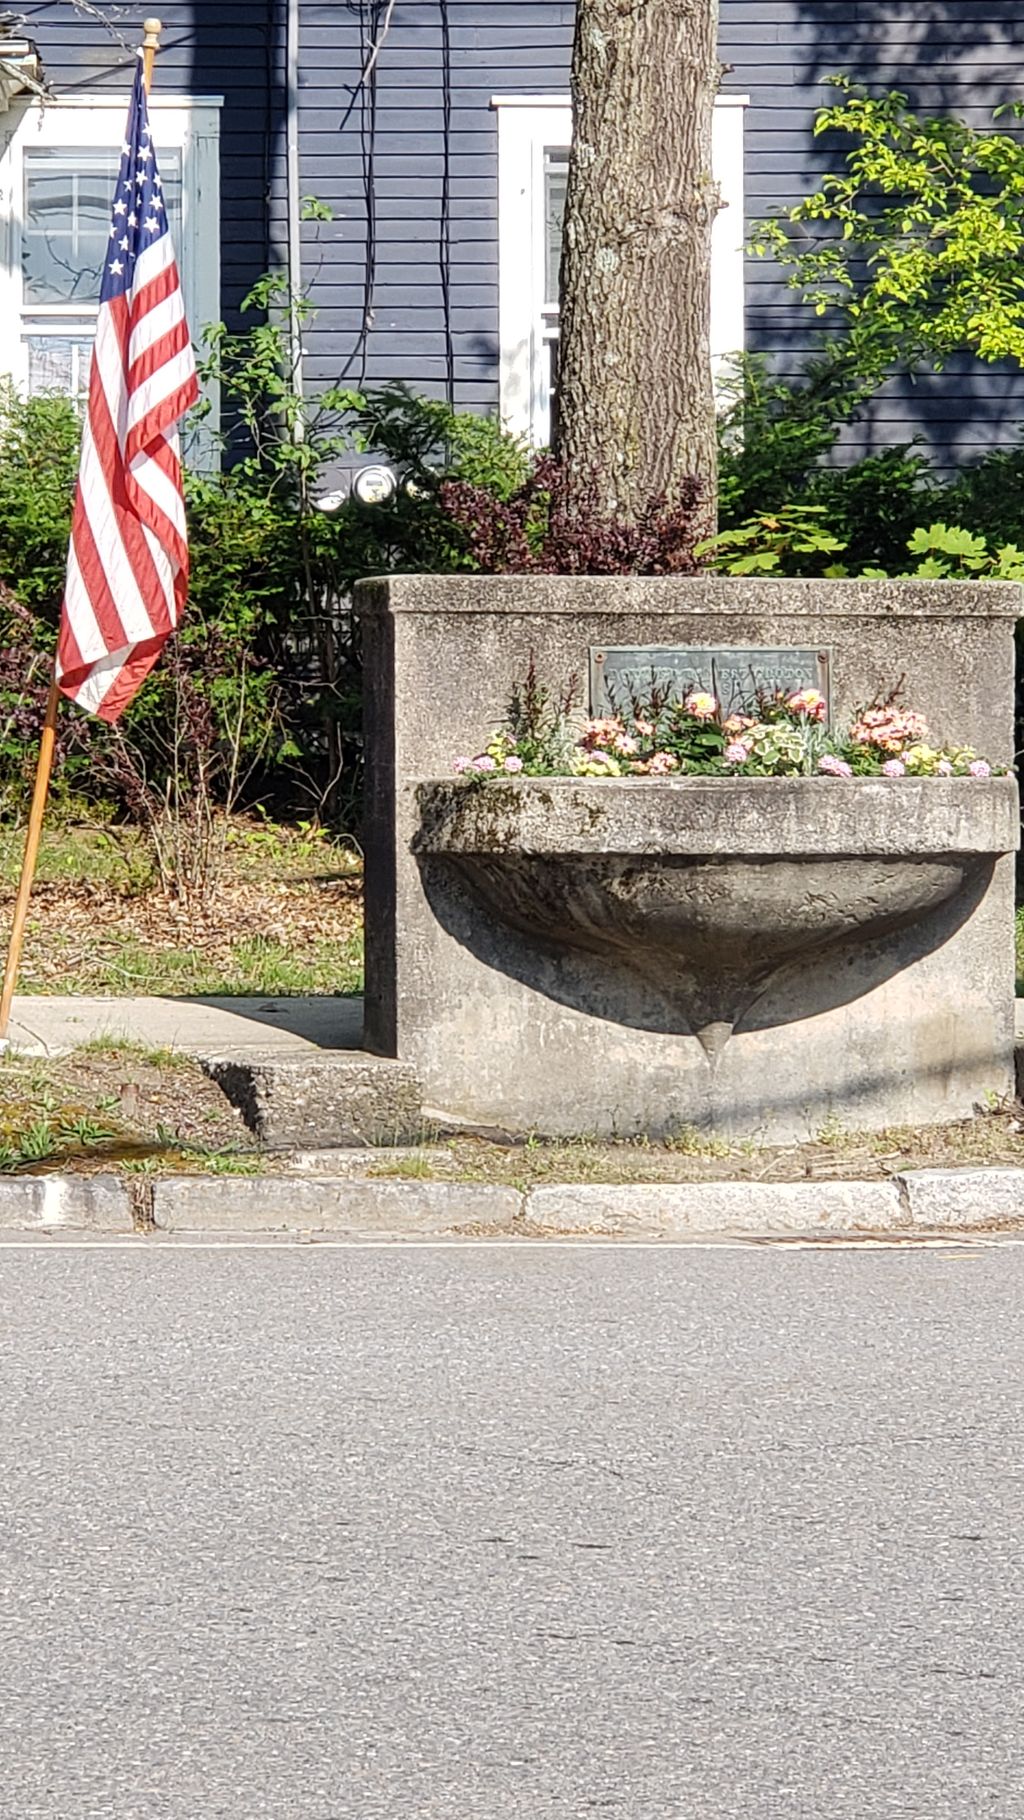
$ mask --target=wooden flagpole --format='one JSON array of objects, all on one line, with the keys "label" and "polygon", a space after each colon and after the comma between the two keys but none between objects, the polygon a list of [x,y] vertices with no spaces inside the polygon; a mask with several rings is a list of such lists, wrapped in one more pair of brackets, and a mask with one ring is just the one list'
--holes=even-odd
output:
[{"label": "wooden flagpole", "polygon": [[[0,1049],[6,1048],[8,1026],[21,963],[30,898],[37,865],[41,836],[53,767],[60,696],[55,665],[48,693],[22,865],[11,928],[0,1003]],[[146,18],[143,27],[143,75],[145,90],[149,93],[162,24],[158,18]]]}]

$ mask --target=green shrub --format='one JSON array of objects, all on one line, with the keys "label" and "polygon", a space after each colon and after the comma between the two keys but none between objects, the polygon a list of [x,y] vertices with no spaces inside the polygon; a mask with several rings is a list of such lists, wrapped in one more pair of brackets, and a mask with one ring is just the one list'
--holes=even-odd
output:
[{"label": "green shrub", "polygon": [[[833,77],[840,99],[816,114],[815,135],[840,134],[848,145],[843,167],[824,176],[814,194],[754,230],[754,250],[772,255],[789,270],[789,284],[830,327],[843,359],[857,375],[879,381],[889,371],[941,366],[950,355],[964,349],[989,362],[1010,358],[1024,363],[1024,293],[1019,280],[1024,257],[1024,143],[1017,132],[973,128],[957,118],[916,115],[900,91],[872,97],[843,77]],[[997,110],[1021,118],[1024,102]]]},{"label": "green shrub", "polygon": [[[457,412],[393,386],[366,395],[331,389],[312,404],[298,396],[289,373],[290,326],[309,317],[303,301],[289,308],[284,281],[270,276],[251,293],[254,326],[232,336],[219,324],[208,331],[205,377],[219,387],[224,427],[220,465],[185,472],[191,565],[189,610],[172,647],[120,721],[116,734],[70,710],[63,717],[55,806],[71,790],[152,821],[157,802],[195,796],[200,773],[211,802],[261,800],[350,823],[355,815],[361,751],[361,682],[350,594],[359,576],[390,571],[444,571],[473,565],[464,531],[443,508],[443,488],[454,481],[507,499],[522,487],[531,467],[525,449],[491,420]],[[0,729],[0,816],[21,813],[32,769],[62,593],[78,455],[79,423],[72,403],[54,395],[23,400],[8,387],[0,391],[0,590]],[[392,499],[377,507],[349,499],[334,513],[317,508],[336,464],[368,449],[392,463],[402,481]]]}]

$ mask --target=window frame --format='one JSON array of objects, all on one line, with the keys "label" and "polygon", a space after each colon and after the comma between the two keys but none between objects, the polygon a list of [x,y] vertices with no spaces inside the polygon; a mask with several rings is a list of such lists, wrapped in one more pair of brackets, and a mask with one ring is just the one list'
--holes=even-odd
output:
[{"label": "window frame", "polygon": [[[550,434],[549,349],[557,317],[545,295],[545,162],[548,151],[570,148],[571,140],[571,102],[567,95],[495,95],[491,100],[498,126],[498,207],[499,407],[503,424],[535,446],[544,446]],[[744,348],[744,243],[745,223],[743,122],[749,96],[725,93],[716,98],[713,123],[713,163],[723,202],[712,231],[711,313],[713,370]]]},{"label": "window frame", "polygon": [[[19,391],[27,391],[29,366],[26,327],[34,321],[53,320],[78,327],[84,318],[91,323],[98,308],[100,271],[96,274],[96,303],[83,302],[81,310],[48,305],[35,310],[24,299],[21,257],[25,186],[24,154],[35,149],[120,151],[127,100],[118,94],[85,98],[67,95],[51,100],[24,99],[13,102],[0,127],[0,376],[11,378]],[[219,131],[221,98],[164,94],[149,98],[157,152],[177,151],[181,164],[181,246],[177,247],[187,319],[194,339],[205,324],[220,319],[220,216]]]}]

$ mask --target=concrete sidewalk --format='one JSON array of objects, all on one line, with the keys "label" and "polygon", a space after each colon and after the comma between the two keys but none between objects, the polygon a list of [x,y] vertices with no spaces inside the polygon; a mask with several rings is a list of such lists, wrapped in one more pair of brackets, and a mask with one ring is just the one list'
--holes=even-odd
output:
[{"label": "concrete sidewalk", "polygon": [[362,998],[171,997],[106,997],[22,995],[15,998],[10,1029],[11,1047],[26,1055],[43,1056],[62,1054],[96,1038],[120,1038],[152,1048],[169,1048],[198,1056],[256,1051],[268,1057],[334,1050],[351,1051],[361,1048],[363,1011]]}]

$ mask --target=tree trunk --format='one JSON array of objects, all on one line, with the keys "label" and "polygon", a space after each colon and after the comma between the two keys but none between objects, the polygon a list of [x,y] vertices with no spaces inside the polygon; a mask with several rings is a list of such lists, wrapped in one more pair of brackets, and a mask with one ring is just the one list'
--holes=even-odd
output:
[{"label": "tree trunk", "polygon": [[577,0],[572,86],[574,124],[562,251],[558,399],[558,453],[572,475],[595,477],[608,504],[634,522],[659,494],[673,501],[683,478],[696,475],[703,482],[705,526],[714,529],[716,473],[715,415],[709,351],[711,229],[719,204],[711,160],[713,106],[719,78],[717,50],[718,0]]}]

